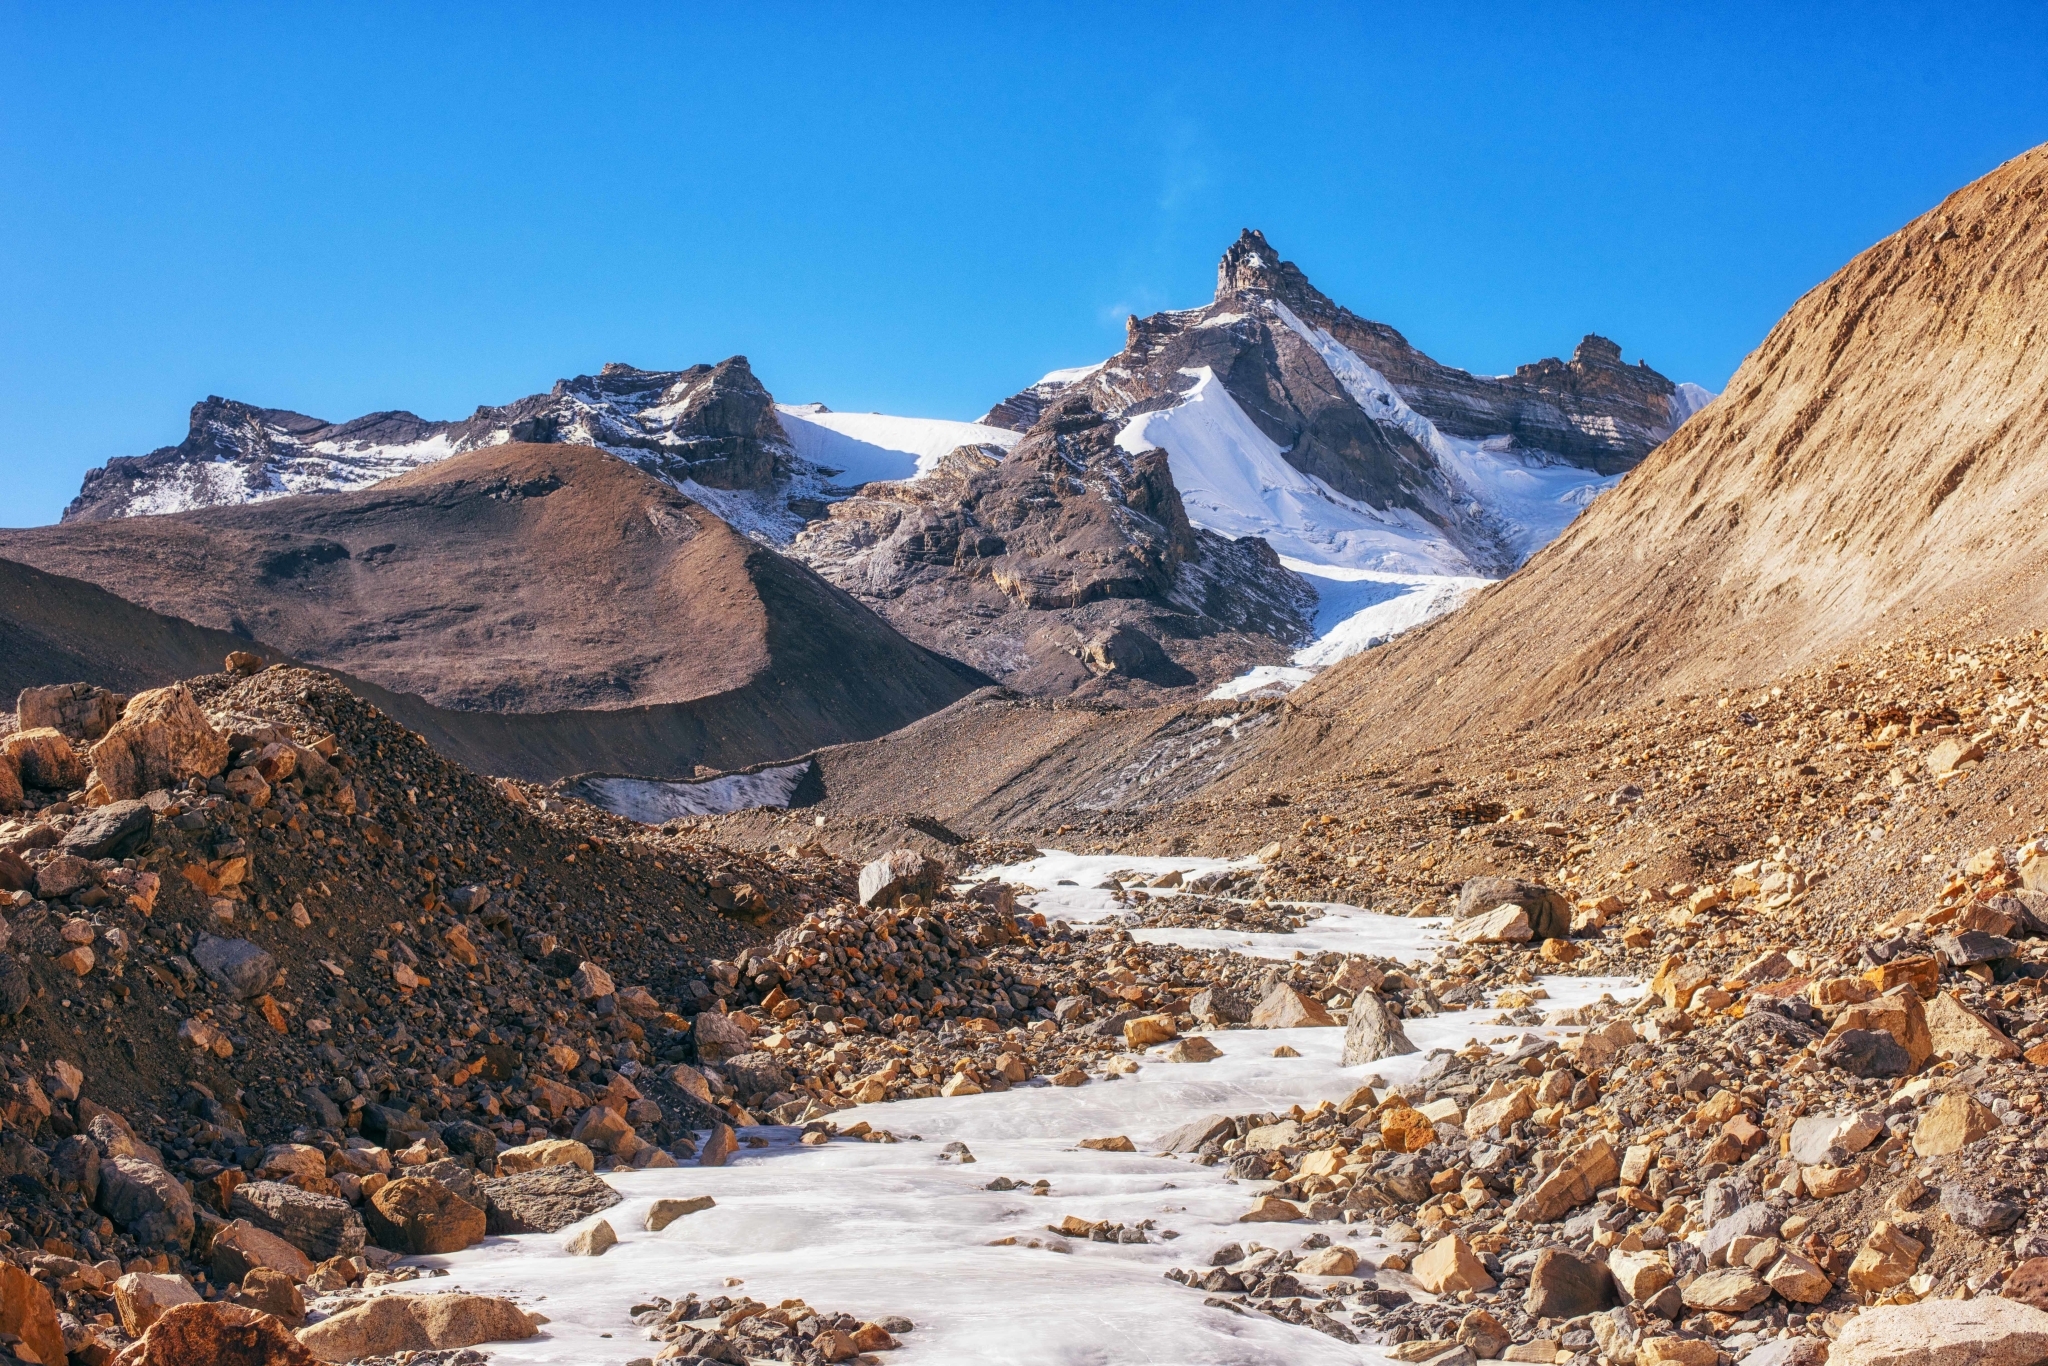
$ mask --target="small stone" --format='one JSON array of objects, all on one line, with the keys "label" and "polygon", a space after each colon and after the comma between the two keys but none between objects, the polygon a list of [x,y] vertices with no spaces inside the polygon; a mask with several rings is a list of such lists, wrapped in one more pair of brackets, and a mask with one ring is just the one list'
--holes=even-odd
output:
[{"label": "small stone", "polygon": [[1883,1116],[1875,1111],[1806,1115],[1793,1123],[1789,1139],[1789,1154],[1802,1165],[1841,1164],[1850,1156],[1861,1151],[1884,1132]]},{"label": "small stone", "polygon": [[1082,1149],[1115,1152],[1136,1152],[1135,1147],[1130,1139],[1124,1136],[1083,1139],[1076,1145]]},{"label": "small stone", "polygon": [[1864,1293],[1882,1292],[1903,1283],[1914,1275],[1926,1246],[1886,1221],[1880,1221],[1873,1228],[1851,1265],[1847,1276],[1853,1288]]},{"label": "small stone", "polygon": [[1480,1291],[1492,1289],[1496,1283],[1466,1241],[1461,1236],[1451,1235],[1439,1239],[1416,1257],[1410,1268],[1411,1273],[1430,1293],[1441,1294],[1465,1290]]},{"label": "small stone", "polygon": [[1922,1158],[1941,1156],[1956,1152],[1996,1131],[2002,1125],[1996,1113],[1966,1093],[1957,1091],[1946,1094],[1929,1109],[1916,1127],[1912,1142],[1915,1153]]},{"label": "small stone", "polygon": [[713,1197],[707,1195],[683,1198],[661,1198],[654,1201],[645,1217],[643,1226],[646,1230],[658,1232],[680,1218],[716,1206]]},{"label": "small stone", "polygon": [[1223,1056],[1223,1052],[1207,1036],[1193,1035],[1179,1040],[1161,1056],[1167,1061],[1177,1063],[1207,1063]]},{"label": "small stone", "polygon": [[1862,1186],[1865,1174],[1861,1166],[1852,1164],[1844,1167],[1821,1166],[1805,1167],[1800,1170],[1800,1184],[1806,1193],[1816,1198],[1826,1199],[1841,1195]]},{"label": "small stone", "polygon": [[1765,1274],[1764,1278],[1770,1289],[1788,1302],[1799,1303],[1819,1303],[1832,1291],[1832,1282],[1817,1264],[1796,1252],[1784,1251]]},{"label": "small stone", "polygon": [[568,1254],[576,1256],[600,1256],[619,1241],[608,1221],[602,1219],[573,1235],[564,1245],[564,1249]]},{"label": "small stone", "polygon": [[1249,1211],[1239,1217],[1237,1222],[1246,1223],[1269,1222],[1287,1222],[1303,1218],[1302,1211],[1295,1205],[1280,1197],[1268,1195],[1257,1198]]},{"label": "small stone", "polygon": [[1752,1272],[1745,1269],[1714,1269],[1699,1276],[1683,1290],[1683,1302],[1690,1308],[1730,1313],[1746,1311],[1770,1296],[1772,1288]]}]

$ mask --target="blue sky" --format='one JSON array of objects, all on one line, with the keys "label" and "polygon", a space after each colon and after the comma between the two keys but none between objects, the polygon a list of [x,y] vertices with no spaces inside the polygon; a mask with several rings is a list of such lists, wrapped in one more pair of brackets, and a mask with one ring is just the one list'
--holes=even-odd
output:
[{"label": "blue sky", "polygon": [[1050,368],[1094,361],[1120,347],[1124,314],[1205,301],[1218,255],[1242,226],[1257,226],[1337,301],[1397,327],[1441,361],[1488,373],[1557,353],[1597,330],[1669,375],[1718,387],[1786,306],[1855,252],[2003,160],[2048,138],[2048,6],[2020,5],[996,6],[329,7],[29,6],[7,0],[0,26],[0,525],[54,521],[89,466],[181,439],[191,403],[213,393],[336,419],[390,407],[455,418],[615,360],[664,369],[745,352],[778,399],[966,418]]}]

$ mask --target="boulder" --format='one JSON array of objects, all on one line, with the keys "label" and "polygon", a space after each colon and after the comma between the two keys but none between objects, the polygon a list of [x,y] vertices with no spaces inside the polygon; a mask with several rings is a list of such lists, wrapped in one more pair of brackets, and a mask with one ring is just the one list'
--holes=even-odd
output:
[{"label": "boulder", "polygon": [[1295,1271],[1300,1274],[1327,1276],[1351,1276],[1356,1269],[1360,1259],[1356,1252],[1348,1246],[1337,1244],[1310,1252],[1297,1263]]},{"label": "boulder", "polygon": [[1772,1291],[1790,1303],[1814,1304],[1823,1301],[1832,1290],[1832,1282],[1821,1267],[1803,1255],[1788,1250],[1783,1252],[1764,1274],[1764,1279]]},{"label": "boulder", "polygon": [[1977,1233],[1989,1235],[2004,1233],[2018,1223],[2025,1211],[2016,1201],[1983,1196],[1958,1183],[1949,1183],[1940,1187],[1940,1207],[1953,1223]]},{"label": "boulder", "polygon": [[1336,1022],[1321,1003],[1301,993],[1283,982],[1275,984],[1258,1003],[1251,1014],[1250,1025],[1254,1028],[1336,1027]]},{"label": "boulder", "polygon": [[1754,1201],[1740,1206],[1716,1219],[1700,1238],[1699,1246],[1702,1254],[1710,1264],[1724,1259],[1722,1254],[1739,1237],[1763,1238],[1775,1236],[1784,1218],[1779,1212],[1762,1201]]},{"label": "boulder", "polygon": [[1189,1122],[1171,1131],[1158,1140],[1157,1150],[1163,1153],[1172,1154],[1194,1151],[1213,1139],[1227,1139],[1235,1132],[1231,1117],[1220,1114],[1212,1114]]},{"label": "boulder", "polygon": [[299,1340],[320,1362],[343,1363],[367,1357],[387,1357],[403,1351],[453,1350],[488,1342],[525,1340],[538,1332],[536,1322],[510,1301],[488,1296],[448,1293],[431,1295],[390,1294],[363,1301],[299,1332]]},{"label": "boulder", "polygon": [[1683,1291],[1683,1303],[1690,1308],[1727,1313],[1741,1313],[1760,1303],[1771,1295],[1771,1287],[1761,1278],[1747,1269],[1723,1268],[1709,1271],[1695,1278]]},{"label": "boulder", "polygon": [[1617,1248],[1609,1252],[1607,1259],[1608,1270],[1622,1294],[1632,1301],[1645,1301],[1672,1282],[1674,1276],[1669,1264],[1661,1253],[1652,1250],[1626,1251]]},{"label": "boulder", "polygon": [[222,773],[229,754],[228,739],[214,729],[190,691],[181,684],[139,693],[130,700],[120,720],[90,750],[92,766],[109,799],[139,798],[151,791],[183,783],[191,777],[211,778]]},{"label": "boulder", "polygon": [[1507,905],[1513,905],[1523,911],[1532,936],[1537,939],[1564,938],[1570,934],[1571,904],[1562,893],[1537,883],[1496,876],[1484,876],[1467,880],[1460,888],[1456,917],[1462,920]]},{"label": "boulder", "polygon": [[115,1157],[101,1162],[97,1208],[118,1226],[145,1245],[181,1251],[189,1245],[196,1225],[192,1198],[181,1183],[160,1165],[138,1157]]},{"label": "boulder", "polygon": [[1907,1281],[1914,1274],[1926,1245],[1887,1221],[1879,1221],[1866,1238],[1848,1271],[1849,1282],[1856,1290],[1867,1293],[1882,1292]]},{"label": "boulder", "polygon": [[1206,1036],[1194,1035],[1180,1039],[1162,1055],[1165,1061],[1176,1063],[1207,1063],[1223,1056],[1222,1051]]},{"label": "boulder", "polygon": [[240,999],[250,999],[265,992],[276,975],[277,963],[273,956],[251,941],[240,939],[228,939],[202,932],[191,952],[193,962]]},{"label": "boulder", "polygon": [[1925,1016],[1933,1050],[1936,1054],[1947,1054],[1961,1062],[2002,1060],[2018,1057],[2022,1050],[1995,1025],[1959,1002],[1950,993],[1940,993],[1926,1004]]},{"label": "boulder", "polygon": [[203,1298],[183,1276],[157,1273],[128,1273],[117,1278],[112,1286],[116,1310],[124,1332],[131,1337],[140,1337],[167,1310],[176,1305],[202,1302]]},{"label": "boulder", "polygon": [[1966,1092],[1955,1091],[1942,1096],[1922,1117],[1915,1129],[1912,1144],[1917,1155],[1923,1158],[1936,1157],[1953,1153],[1995,1132],[2003,1123],[1994,1112]]},{"label": "boulder", "polygon": [[615,994],[615,985],[611,976],[605,969],[592,962],[583,961],[569,977],[571,989],[579,999],[587,1003]]},{"label": "boulder", "polygon": [[914,894],[929,902],[944,886],[945,870],[942,863],[914,850],[896,849],[862,867],[859,877],[858,895],[861,906],[893,906],[904,896]]},{"label": "boulder", "polygon": [[601,1256],[619,1242],[617,1235],[608,1221],[601,1219],[571,1236],[564,1244],[564,1251],[573,1256]]},{"label": "boulder", "polygon": [[249,1272],[233,1296],[234,1303],[272,1315],[291,1327],[301,1326],[305,1322],[306,1306],[302,1292],[289,1276],[274,1270],[258,1268]]},{"label": "boulder", "polygon": [[1850,1320],[1826,1357],[1830,1366],[2036,1366],[2048,1358],[2048,1313],[2008,1298],[1985,1297],[1969,1300],[1931,1299],[1910,1305],[1890,1305],[1866,1309]]},{"label": "boulder", "polygon": [[618,1203],[622,1198],[605,1180],[572,1166],[552,1166],[482,1182],[478,1186],[486,1201],[487,1231],[492,1236],[555,1232]]},{"label": "boulder", "polygon": [[738,1148],[738,1137],[731,1126],[721,1122],[712,1126],[698,1156],[699,1165],[715,1167],[724,1165]]},{"label": "boulder", "polygon": [[716,1206],[713,1197],[707,1195],[682,1198],[661,1198],[654,1201],[644,1219],[643,1226],[646,1230],[658,1232],[680,1218]]},{"label": "boulder", "polygon": [[34,890],[38,896],[47,899],[61,898],[88,886],[91,881],[91,866],[87,860],[75,855],[59,855],[48,860],[35,871]]},{"label": "boulder", "polygon": [[586,1146],[594,1152],[613,1152],[634,1132],[618,1112],[605,1105],[597,1105],[585,1110],[572,1131],[571,1139]]},{"label": "boulder", "polygon": [[1204,1025],[1243,1024],[1250,1020],[1253,1004],[1227,986],[1217,985],[1205,988],[1189,999],[1187,1006],[1188,1013]]},{"label": "boulder", "polygon": [[1496,909],[1456,921],[1449,928],[1448,933],[1456,942],[1472,944],[1516,944],[1528,942],[1535,937],[1526,911],[1517,906],[1503,906]]},{"label": "boulder", "polygon": [[68,737],[53,728],[19,730],[0,741],[0,754],[12,761],[21,785],[26,788],[65,792],[81,787],[86,780],[86,766],[74,749]]},{"label": "boulder", "polygon": [[497,1171],[501,1177],[549,1167],[572,1166],[587,1173],[594,1171],[594,1155],[589,1147],[572,1139],[547,1139],[506,1149],[497,1154]]},{"label": "boulder", "polygon": [[[1823,1052],[1831,1044],[1851,1031],[1880,1031],[1890,1035],[1909,1056],[1911,1071],[1923,1066],[1934,1051],[1924,1009],[1916,987],[1906,982],[1871,1000],[1849,1005],[1837,1015],[1823,1044]],[[1874,1072],[1858,1075],[1888,1075]]]},{"label": "boulder", "polygon": [[281,1182],[251,1181],[238,1185],[230,1196],[229,1217],[242,1219],[289,1242],[317,1262],[336,1257],[351,1257],[361,1252],[367,1237],[362,1219],[346,1201],[334,1196],[318,1194]]},{"label": "boulder", "polygon": [[12,1334],[28,1346],[45,1363],[54,1366],[66,1360],[64,1338],[53,1299],[47,1287],[12,1262],[0,1261],[0,1331]]},{"label": "boulder", "polygon": [[60,849],[86,859],[125,858],[138,852],[147,844],[153,827],[153,813],[145,802],[138,800],[122,800],[91,810],[79,820],[60,842]]},{"label": "boulder", "polygon": [[300,1282],[311,1275],[315,1264],[304,1253],[281,1237],[242,1219],[237,1219],[218,1229],[213,1235],[210,1246],[210,1267],[214,1281],[224,1284],[238,1282],[251,1270],[266,1269],[281,1272]]},{"label": "boulder", "polygon": [[1597,1258],[1581,1255],[1559,1247],[1542,1249],[1530,1271],[1530,1284],[1524,1300],[1525,1311],[1532,1317],[1563,1319],[1600,1312],[1621,1302],[1621,1293],[1607,1265]]},{"label": "boulder", "polygon": [[1178,1031],[1171,1015],[1157,1014],[1140,1016],[1125,1022],[1122,1027],[1123,1037],[1127,1045],[1133,1048],[1143,1048],[1175,1038]]},{"label": "boulder", "polygon": [[364,1207],[363,1218],[370,1237],[381,1247],[408,1255],[432,1255],[458,1252],[484,1239],[486,1228],[485,1210],[464,1200],[439,1181],[423,1176],[406,1176],[384,1184]]},{"label": "boulder", "polygon": [[744,1030],[727,1015],[717,1011],[704,1011],[694,1017],[691,1033],[700,1062],[717,1066],[753,1048]]},{"label": "boulder", "polygon": [[1553,1222],[1570,1210],[1590,1200],[1599,1188],[1616,1181],[1620,1165],[1605,1137],[1595,1137],[1576,1150],[1512,1205],[1507,1216],[1512,1220],[1535,1223]]},{"label": "boulder", "polygon": [[89,744],[103,737],[119,718],[124,698],[103,688],[82,682],[25,688],[17,696],[17,726],[23,731],[47,728],[59,731],[72,741]]},{"label": "boulder", "polygon": [[1496,1283],[1467,1242],[1461,1236],[1449,1235],[1436,1241],[1415,1258],[1409,1269],[1410,1274],[1430,1293],[1439,1295],[1465,1291],[1484,1291],[1492,1289]]},{"label": "boulder", "polygon": [[1352,1001],[1340,1063],[1344,1067],[1363,1065],[1389,1057],[1416,1053],[1418,1049],[1407,1036],[1400,1021],[1376,991],[1362,988]]},{"label": "boulder", "polygon": [[298,1341],[280,1319],[242,1304],[202,1303],[179,1304],[166,1309],[142,1337],[122,1352],[117,1366],[315,1366],[319,1358]]},{"label": "boulder", "polygon": [[766,1094],[794,1089],[794,1079],[773,1053],[757,1050],[734,1056],[725,1064],[725,1072],[729,1081],[741,1095]]},{"label": "boulder", "polygon": [[1841,1164],[1854,1154],[1860,1152],[1884,1133],[1883,1116],[1877,1111],[1805,1115],[1794,1122],[1789,1137],[1789,1154],[1802,1165]]}]

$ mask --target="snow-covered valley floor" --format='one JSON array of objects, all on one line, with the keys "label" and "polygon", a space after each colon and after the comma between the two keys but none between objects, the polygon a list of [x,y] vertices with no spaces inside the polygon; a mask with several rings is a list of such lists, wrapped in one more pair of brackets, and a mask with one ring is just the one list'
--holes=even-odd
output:
[{"label": "snow-covered valley floor", "polygon": [[[1212,1251],[1231,1241],[1292,1249],[1313,1231],[1348,1240],[1371,1262],[1388,1248],[1365,1225],[1236,1224],[1262,1186],[1230,1180],[1226,1166],[1149,1155],[1163,1133],[1204,1114],[1279,1111],[1346,1095],[1373,1072],[1391,1082],[1414,1078],[1429,1049],[1528,1033],[1484,1024],[1498,1012],[1475,1010],[1410,1021],[1407,1032],[1424,1052],[1347,1070],[1338,1065],[1343,1029],[1227,1030],[1208,1034],[1224,1055],[1209,1064],[1169,1064],[1148,1053],[1135,1075],[1069,1089],[1030,1083],[1007,1092],[872,1105],[834,1115],[842,1129],[858,1120],[920,1141],[799,1146],[795,1128],[746,1130],[770,1141],[718,1168],[683,1167],[607,1176],[626,1200],[603,1214],[622,1240],[601,1258],[570,1257],[562,1246],[581,1224],[554,1234],[491,1239],[463,1254],[425,1260],[451,1273],[404,1286],[423,1293],[455,1289],[510,1296],[552,1320],[537,1339],[488,1347],[502,1366],[621,1366],[659,1349],[630,1323],[630,1307],[656,1296],[747,1294],[771,1304],[794,1296],[823,1311],[906,1316],[918,1326],[885,1359],[892,1366],[1148,1366],[1383,1362],[1380,1354],[1300,1327],[1203,1306],[1203,1295],[1162,1277],[1169,1267],[1207,1266]],[[1435,948],[1443,921],[1392,918],[1334,905],[1323,918],[1288,936],[1196,930],[1141,930],[1138,937],[1280,958],[1331,950],[1420,958]],[[1114,869],[1199,871],[1233,865],[1211,860],[1051,855],[983,873],[1045,890],[1027,899],[1052,920],[1097,921],[1124,910],[1096,887]],[[1180,1236],[1143,1245],[1070,1241],[1067,1253],[1024,1245],[1067,1215],[1134,1225],[1149,1218]],[[1558,1008],[1637,990],[1624,979],[1543,978]],[[711,1195],[718,1204],[651,1234],[640,1227],[654,1198]],[[1051,1181],[1050,1195],[984,1190],[995,1177]],[[1078,1150],[1081,1138],[1128,1135],[1138,1152]],[[965,1142],[977,1161],[965,1166],[942,1153],[949,1142]],[[1273,1057],[1283,1043],[1301,1056]]]}]

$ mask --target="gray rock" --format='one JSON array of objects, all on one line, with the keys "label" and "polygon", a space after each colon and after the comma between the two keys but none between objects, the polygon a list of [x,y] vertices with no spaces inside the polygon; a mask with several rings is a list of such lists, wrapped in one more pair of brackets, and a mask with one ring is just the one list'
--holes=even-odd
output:
[{"label": "gray rock", "polygon": [[75,1134],[56,1145],[51,1154],[52,1177],[61,1190],[79,1192],[90,1202],[97,1198],[101,1156],[98,1148],[88,1136]]},{"label": "gray rock", "polygon": [[1784,1216],[1763,1202],[1756,1202],[1744,1206],[1709,1227],[1700,1244],[1700,1250],[1710,1264],[1714,1263],[1717,1254],[1724,1254],[1727,1247],[1737,1236],[1775,1237]]},{"label": "gray rock", "polygon": [[1348,1067],[1370,1063],[1387,1057],[1414,1053],[1419,1051],[1406,1034],[1399,1020],[1375,991],[1364,990],[1358,993],[1351,1006],[1340,1065]]},{"label": "gray rock", "polygon": [[1979,1233],[1990,1234],[2002,1233],[2016,1225],[2024,1212],[2020,1205],[2011,1201],[1980,1196],[1961,1184],[1951,1183],[1940,1187],[1940,1207],[1955,1224]]},{"label": "gray rock", "polygon": [[1934,1299],[1907,1306],[1883,1306],[1862,1310],[1844,1329],[1827,1356],[1828,1366],[2037,1366],[2048,1357],[2048,1313],[2010,1299],[1988,1296],[1965,1301]]},{"label": "gray rock", "polygon": [[1204,988],[1188,1001],[1188,1011],[1198,1021],[1206,1025],[1227,1023],[1242,1024],[1250,1020],[1254,1003],[1226,986],[1217,985]]},{"label": "gray rock", "polygon": [[1541,884],[1500,876],[1469,878],[1460,889],[1457,918],[1463,920],[1509,904],[1521,907],[1527,916],[1534,940],[1568,937],[1570,932],[1571,905],[1562,894]]},{"label": "gray rock", "polygon": [[425,1164],[401,1169],[403,1175],[430,1178],[437,1181],[451,1192],[481,1210],[486,1204],[479,1188],[481,1183],[475,1170],[465,1166],[451,1158],[442,1158]]},{"label": "gray rock", "polygon": [[1887,1031],[1851,1029],[1837,1036],[1820,1054],[1820,1061],[1858,1078],[1876,1078],[1908,1075],[1913,1069],[1912,1059],[1906,1049]]},{"label": "gray rock", "polygon": [[180,1251],[189,1246],[196,1225],[192,1200],[180,1181],[160,1166],[137,1157],[117,1157],[102,1163],[99,1169],[99,1192],[95,1207],[141,1244]]},{"label": "gray rock", "polygon": [[935,859],[913,850],[895,849],[862,867],[859,879],[859,901],[862,906],[893,906],[904,895],[915,894],[928,901],[944,887],[945,866]]},{"label": "gray rock", "polygon": [[572,1166],[544,1168],[477,1183],[485,1202],[488,1233],[494,1236],[527,1233],[552,1233],[620,1202],[621,1195],[600,1178]]},{"label": "gray rock", "polygon": [[277,972],[277,963],[273,956],[254,943],[241,939],[226,939],[202,932],[190,955],[199,968],[240,998],[247,999],[261,994],[266,990]]},{"label": "gray rock", "polygon": [[2016,949],[2010,939],[1976,930],[1967,930],[1962,932],[1936,936],[1933,943],[1936,952],[1955,967],[1964,967],[2012,956]]},{"label": "gray rock", "polygon": [[756,1093],[767,1094],[791,1089],[794,1082],[787,1071],[770,1052],[755,1050],[735,1056],[724,1064],[725,1075],[738,1093],[743,1096]]},{"label": "gray rock", "polygon": [[143,800],[123,800],[92,810],[79,820],[58,846],[66,852],[88,859],[129,857],[146,846],[153,826],[153,813]]},{"label": "gray rock", "polygon": [[490,900],[491,889],[485,884],[469,884],[452,889],[446,896],[447,903],[459,914],[468,914],[480,909]]},{"label": "gray rock", "polygon": [[1884,1132],[1883,1115],[1874,1111],[1846,1113],[1829,1113],[1805,1116],[1795,1121],[1789,1137],[1789,1153],[1802,1165],[1839,1165],[1856,1152],[1860,1152]]},{"label": "gray rock", "polygon": [[367,1238],[362,1218],[343,1199],[314,1193],[281,1182],[253,1181],[236,1187],[230,1199],[229,1217],[243,1219],[286,1240],[317,1262],[340,1256],[353,1256],[361,1251]]},{"label": "gray rock", "polygon": [[1211,1114],[1184,1124],[1164,1135],[1158,1142],[1157,1151],[1168,1153],[1193,1152],[1212,1138],[1230,1137],[1234,1128],[1231,1117],[1221,1114]]},{"label": "gray rock", "polygon": [[1772,1340],[1756,1346],[1740,1358],[1740,1366],[1826,1366],[1829,1356],[1829,1345],[1825,1339],[1814,1337],[1793,1337]]},{"label": "gray rock", "polygon": [[1523,1305],[1530,1316],[1558,1319],[1575,1318],[1618,1306],[1624,1299],[1604,1261],[1559,1248],[1543,1249],[1530,1271],[1530,1283]]}]

